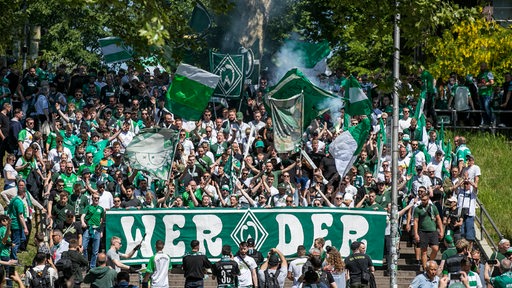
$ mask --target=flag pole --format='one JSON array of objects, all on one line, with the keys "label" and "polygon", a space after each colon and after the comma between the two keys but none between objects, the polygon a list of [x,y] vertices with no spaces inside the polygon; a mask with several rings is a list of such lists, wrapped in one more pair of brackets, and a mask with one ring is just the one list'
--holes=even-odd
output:
[{"label": "flag pole", "polygon": [[390,288],[397,288],[398,246],[399,241],[398,224],[398,182],[398,156],[399,150],[398,145],[399,101],[398,97],[399,73],[400,43],[400,30],[399,25],[400,21],[399,4],[399,0],[396,0],[395,5],[394,36],[393,78],[394,82],[393,93],[393,114],[392,145],[392,185],[391,202],[392,204],[390,217],[391,233],[391,263],[388,264],[390,275]]}]

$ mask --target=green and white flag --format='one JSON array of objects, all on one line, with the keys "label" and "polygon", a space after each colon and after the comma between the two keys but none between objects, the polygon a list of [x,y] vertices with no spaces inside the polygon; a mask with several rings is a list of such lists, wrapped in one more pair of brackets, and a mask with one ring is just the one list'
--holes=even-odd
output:
[{"label": "green and white flag", "polygon": [[210,71],[215,74],[221,77],[213,95],[217,96],[231,98],[240,98],[243,88],[245,71],[244,68],[244,55],[233,55],[210,52]]},{"label": "green and white flag", "polygon": [[125,159],[127,163],[132,169],[136,169],[146,171],[155,177],[165,181],[168,180],[171,169],[178,137],[178,133],[168,129],[158,128],[148,128],[141,131],[126,148],[125,153]]},{"label": "green and white flag", "polygon": [[121,38],[117,37],[107,37],[98,40],[101,49],[103,54],[103,59],[105,63],[109,64],[113,63],[124,62],[133,59],[133,52],[131,48],[124,45],[124,43]]},{"label": "green and white flag", "polygon": [[304,94],[300,93],[287,99],[276,99],[271,97],[267,98],[267,105],[270,106],[273,126],[274,138],[274,146],[278,153],[284,153],[295,150],[302,137],[303,110]]},{"label": "green and white flag", "polygon": [[[424,113],[424,107],[426,99],[426,90],[423,90],[420,94],[420,98],[416,107],[415,116],[414,116],[417,120],[417,129],[420,131],[421,135],[421,139],[418,139],[420,143],[424,146],[428,144],[428,138],[429,140],[428,134],[426,130],[426,119]],[[411,137],[414,135],[410,135]]]},{"label": "green and white flag", "polygon": [[[270,88],[270,92],[265,95],[264,102],[268,111],[272,111],[270,104],[270,100],[288,100],[299,95],[303,95],[302,106],[302,118],[296,118],[294,119],[299,122],[293,125],[301,129],[300,133],[303,133],[312,120],[326,112],[331,108],[326,104],[337,98],[334,95],[316,86],[300,71],[296,68],[295,68],[288,71],[276,85]],[[273,122],[273,125],[283,125]],[[273,118],[276,113],[272,112],[272,116]],[[274,118],[272,120],[277,122]],[[288,134],[287,132],[282,135]],[[293,113],[297,113],[295,110]]]},{"label": "green and white flag", "polygon": [[361,115],[365,115],[369,116],[371,114],[372,108],[371,102],[365,94],[356,78],[351,75],[344,83],[345,99],[345,113],[351,116]]},{"label": "green and white flag", "polygon": [[166,94],[165,104],[165,108],[177,116],[187,120],[200,120],[203,112],[209,102],[215,88],[219,81],[219,76],[190,65],[181,63],[178,67],[171,85]]},{"label": "green and white flag", "polygon": [[345,176],[350,169],[357,158],[362,148],[368,137],[371,125],[369,118],[365,118],[356,126],[349,127],[349,130],[344,132],[336,138],[334,140],[329,147],[329,152],[335,160],[336,169],[341,177]]}]

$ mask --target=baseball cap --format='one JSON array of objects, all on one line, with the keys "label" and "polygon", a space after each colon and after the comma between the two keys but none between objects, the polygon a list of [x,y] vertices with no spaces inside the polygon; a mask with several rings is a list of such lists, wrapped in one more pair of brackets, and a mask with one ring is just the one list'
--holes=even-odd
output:
[{"label": "baseball cap", "polygon": [[453,244],[454,242],[453,237],[450,235],[446,235],[444,239],[448,244]]},{"label": "baseball cap", "polygon": [[259,140],[257,142],[256,140],[255,147],[256,148],[264,148],[265,146],[263,141]]},{"label": "baseball cap", "polygon": [[402,138],[403,141],[410,141],[410,136],[408,134],[404,134]]},{"label": "baseball cap", "polygon": [[81,173],[82,175],[87,174],[91,174],[91,172],[89,168],[84,168]]},{"label": "baseball cap", "polygon": [[271,266],[275,266],[279,264],[280,260],[278,256],[279,255],[273,254],[269,257],[268,262],[268,264]]},{"label": "baseball cap", "polygon": [[230,191],[229,186],[230,185],[222,185],[221,190],[225,190]]},{"label": "baseball cap", "polygon": [[511,255],[512,253],[512,247],[508,248],[508,249],[505,253],[505,255]]},{"label": "baseball cap", "polygon": [[243,113],[241,112],[237,112],[236,115],[236,119],[239,120],[243,120]]},{"label": "baseball cap", "polygon": [[74,214],[73,210],[67,210],[66,212],[66,216],[74,216]]},{"label": "baseball cap", "polygon": [[288,188],[286,184],[284,183],[279,183],[278,188],[279,189],[287,189]]},{"label": "baseball cap", "polygon": [[255,244],[255,240],[252,238],[248,238],[247,241],[246,241],[249,246],[254,246]]},{"label": "baseball cap", "polygon": [[105,185],[105,181],[101,180],[98,180],[96,183],[97,186],[104,186]]},{"label": "baseball cap", "polygon": [[466,159],[468,160],[472,159],[470,160],[475,160],[475,157],[471,154],[470,154],[466,156]]},{"label": "baseball cap", "polygon": [[457,198],[455,196],[452,196],[446,200],[449,202],[457,202]]}]

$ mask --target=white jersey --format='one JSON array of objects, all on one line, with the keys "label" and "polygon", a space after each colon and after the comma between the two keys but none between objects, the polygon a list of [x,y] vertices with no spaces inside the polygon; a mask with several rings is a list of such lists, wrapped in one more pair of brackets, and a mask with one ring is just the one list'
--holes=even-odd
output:
[{"label": "white jersey", "polygon": [[171,268],[171,261],[169,256],[161,251],[158,251],[154,256],[150,258],[146,271],[148,273],[152,273],[151,278],[151,287],[158,288],[169,288],[169,283],[168,272]]},{"label": "white jersey", "polygon": [[234,259],[238,264],[240,270],[240,274],[238,277],[239,281],[239,285],[240,287],[247,286],[251,286],[253,285],[252,278],[252,271],[257,268],[257,264],[253,258],[249,256],[245,256],[242,261],[241,256],[236,256]]},{"label": "white jersey", "polygon": [[294,260],[289,263],[288,271],[291,272],[293,279],[294,277],[292,288],[296,288],[300,287],[299,277],[302,275],[302,268],[308,259],[307,257],[302,257]]}]

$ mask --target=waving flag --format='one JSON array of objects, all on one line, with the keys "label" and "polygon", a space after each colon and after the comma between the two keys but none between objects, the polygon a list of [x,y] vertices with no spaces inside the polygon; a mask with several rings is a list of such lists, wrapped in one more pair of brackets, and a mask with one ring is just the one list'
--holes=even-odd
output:
[{"label": "waving flag", "polygon": [[181,63],[179,66],[175,74],[174,80],[172,81],[171,86],[166,95],[165,107],[174,114],[182,118],[189,120],[200,120],[203,112],[207,105],[219,80],[219,76],[208,72],[199,68],[186,64]]},{"label": "waving flag", "polygon": [[175,148],[178,138],[178,134],[172,130],[159,128],[151,128],[147,129],[143,129],[132,141],[126,148],[125,153],[125,159],[131,168],[146,171],[156,178],[163,180],[168,180],[171,169],[174,156]]},{"label": "waving flag", "polygon": [[345,106],[345,113],[351,116],[360,115],[365,115],[369,116],[372,111],[372,105],[370,101],[367,96],[362,89],[358,81],[351,74],[350,77],[345,80],[344,86],[345,96],[344,94]]},{"label": "waving flag", "polygon": [[210,55],[210,71],[214,74],[220,76],[220,79],[214,94],[216,96],[232,98],[239,98],[242,92],[244,81],[245,70],[244,69],[244,55],[239,55],[223,54],[211,52]]},{"label": "waving flag", "polygon": [[335,160],[336,169],[342,178],[350,169],[357,158],[362,148],[368,137],[371,125],[369,118],[365,118],[356,126],[350,127],[349,130],[344,132],[336,138],[329,146],[329,151]]},{"label": "waving flag", "polygon": [[117,37],[107,37],[98,40],[101,50],[102,50],[104,62],[108,64],[114,63],[123,62],[133,59],[133,52],[131,48],[124,45],[124,43],[121,38]]}]

